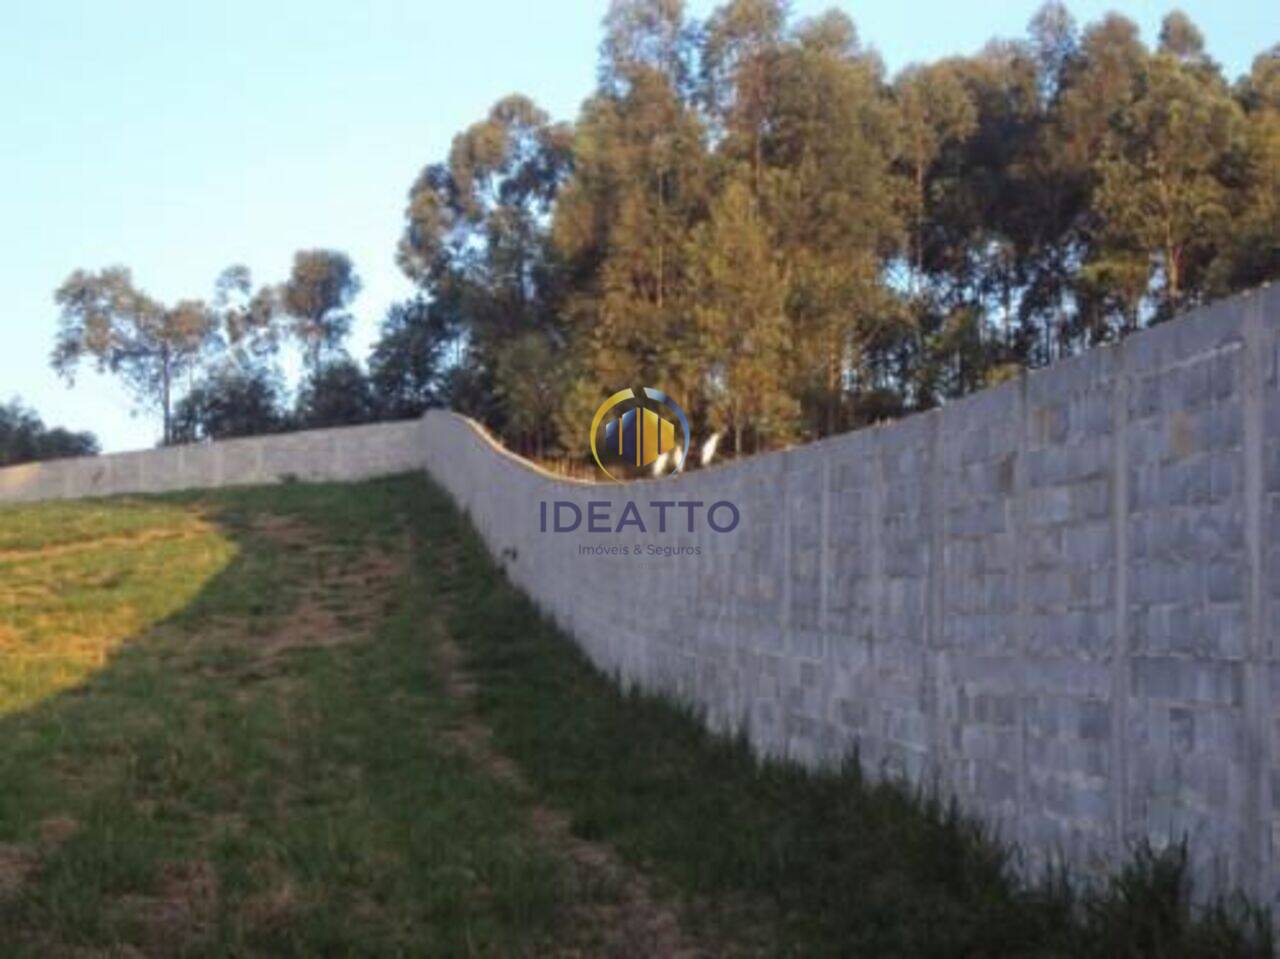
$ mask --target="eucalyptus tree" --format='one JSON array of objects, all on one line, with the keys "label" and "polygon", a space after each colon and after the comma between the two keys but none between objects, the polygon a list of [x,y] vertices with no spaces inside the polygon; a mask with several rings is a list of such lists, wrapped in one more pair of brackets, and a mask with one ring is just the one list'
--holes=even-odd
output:
[{"label": "eucalyptus tree", "polygon": [[172,412],[179,379],[194,369],[217,339],[217,313],[201,300],[184,300],[167,306],[136,287],[129,269],[116,265],[97,272],[75,270],[53,294],[61,313],[51,364],[58,373],[72,383],[82,362],[91,362],[98,371],[117,375],[140,404],[160,411],[163,423],[162,441],[167,445],[173,441]]},{"label": "eucalyptus tree", "polygon": [[289,322],[288,331],[301,347],[306,367],[313,371],[319,368],[326,355],[338,350],[350,330],[352,318],[348,308],[362,287],[351,259],[343,252],[323,249],[301,250],[295,254],[290,275],[278,290],[279,308]]},{"label": "eucalyptus tree", "polygon": [[1220,254],[1210,269],[1211,294],[1220,295],[1280,278],[1280,43],[1255,57],[1250,74],[1238,83],[1235,96],[1243,112],[1245,127],[1231,200],[1232,229],[1221,245]]},{"label": "eucalyptus tree", "polygon": [[750,165],[752,185],[757,195],[761,192],[765,163],[765,143],[771,111],[771,94],[785,37],[787,10],[783,0],[732,0],[712,13],[705,26],[699,52],[700,92],[720,154],[743,159]]},{"label": "eucalyptus tree", "polygon": [[[599,87],[583,106],[573,137],[573,170],[555,205],[553,232],[556,254],[565,274],[567,294],[562,300],[567,336],[581,375],[588,377],[601,393],[621,383],[660,382],[680,398],[692,416],[701,405],[703,372],[690,326],[691,282],[688,254],[691,231],[705,216],[710,182],[706,128],[693,104],[690,66],[694,58],[693,35],[678,4],[659,0],[630,0],[612,5],[606,23]],[[565,391],[577,405],[582,395]]]},{"label": "eucalyptus tree", "polygon": [[800,405],[790,393],[794,364],[793,345],[785,311],[786,285],[776,247],[751,185],[753,177],[747,166],[718,192],[707,221],[692,231],[690,256],[694,295],[691,319],[706,368],[707,417],[727,430],[735,453],[745,452],[744,442],[763,449],[795,437]]},{"label": "eucalyptus tree", "polygon": [[[499,100],[484,118],[454,138],[447,161],[426,166],[410,190],[405,229],[399,245],[399,262],[404,272],[420,286],[425,298],[414,313],[384,332],[379,368],[390,376],[392,340],[412,336],[431,352],[449,341],[459,347],[459,359],[472,370],[464,376],[491,383],[506,342],[535,330],[546,332],[558,324],[557,295],[562,280],[548,239],[553,205],[570,167],[570,128],[554,122],[530,99],[516,95]],[[462,389],[461,374],[452,378],[456,399],[476,395],[471,388]]]},{"label": "eucalyptus tree", "polygon": [[1207,270],[1230,230],[1230,189],[1226,175],[1243,132],[1242,113],[1216,67],[1206,68],[1195,29],[1182,14],[1172,14],[1164,21],[1162,50],[1144,59],[1139,82],[1118,114],[1096,165],[1099,180],[1094,204],[1099,221],[1099,252],[1085,275],[1094,276],[1118,262],[1130,269],[1135,293],[1154,296],[1156,316],[1166,317],[1200,298]]},{"label": "eucalyptus tree", "polygon": [[862,49],[852,22],[837,13],[799,25],[779,52],[772,81],[764,155],[767,166],[762,202],[777,245],[780,266],[787,285],[788,336],[796,346],[797,360],[788,392],[802,407],[807,435],[823,435],[847,428],[857,417],[858,397],[874,387],[877,346],[902,320],[883,279],[887,265],[901,245],[902,224],[891,167],[897,135],[892,106],[884,94],[883,65],[874,53]]},{"label": "eucalyptus tree", "polygon": [[213,304],[219,320],[222,340],[227,352],[226,359],[239,370],[246,372],[275,358],[281,345],[282,333],[280,326],[282,308],[280,287],[266,285],[254,290],[252,274],[248,267],[238,264],[227,268],[216,278]]},{"label": "eucalyptus tree", "polygon": [[697,433],[730,429],[742,449],[764,448],[932,405],[1153,321],[1189,304],[1280,276],[1280,50],[1263,53],[1249,77],[1229,88],[1190,19],[1171,13],[1151,51],[1132,22],[1112,13],[1080,30],[1060,0],[1047,0],[1020,39],[992,41],[976,54],[914,65],[892,78],[838,10],[795,23],[784,0],[727,0],[700,22],[689,17],[681,0],[612,0],[604,17],[597,84],[572,125],[554,123],[525,96],[508,97],[455,139],[448,157],[425,168],[410,193],[399,263],[422,288],[421,306],[389,329],[378,349],[375,375],[411,392],[410,405],[439,399],[470,411],[525,448],[580,447],[573,439],[610,387],[659,382],[681,399]]}]

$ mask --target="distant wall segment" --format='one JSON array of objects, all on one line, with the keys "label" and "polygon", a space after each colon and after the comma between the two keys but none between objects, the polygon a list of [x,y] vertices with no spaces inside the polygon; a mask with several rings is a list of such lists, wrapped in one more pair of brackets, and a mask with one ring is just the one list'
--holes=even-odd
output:
[{"label": "distant wall segment", "polygon": [[291,478],[307,481],[347,481],[420,469],[424,466],[421,421],[409,421],[274,435],[152,450],[29,464],[0,470],[0,503],[177,491],[187,489],[269,484]]}]

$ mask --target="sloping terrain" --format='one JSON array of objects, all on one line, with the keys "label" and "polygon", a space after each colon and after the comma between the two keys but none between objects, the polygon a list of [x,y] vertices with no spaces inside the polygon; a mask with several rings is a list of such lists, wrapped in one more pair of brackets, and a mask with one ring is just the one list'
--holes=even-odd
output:
[{"label": "sloping terrain", "polygon": [[432,620],[406,516],[420,484],[396,480],[357,488],[296,487],[204,497],[40,507],[0,512],[0,866],[0,941],[5,955],[179,954],[488,953],[556,945],[553,931],[567,876],[529,828],[524,803],[508,786],[479,770],[450,741],[459,714],[429,662],[422,635]]},{"label": "sloping terrain", "polygon": [[1021,890],[1008,879],[1004,852],[947,809],[862,780],[857,770],[813,777],[785,764],[758,765],[742,745],[708,736],[694,717],[652,698],[623,693],[594,671],[504,580],[445,496],[418,476],[347,486],[303,486],[0,509],[0,956],[325,955],[1243,955],[1266,951],[1265,933],[1247,912],[1219,910],[1192,920],[1174,860],[1144,861],[1103,895],[1076,904],[1063,889]]}]

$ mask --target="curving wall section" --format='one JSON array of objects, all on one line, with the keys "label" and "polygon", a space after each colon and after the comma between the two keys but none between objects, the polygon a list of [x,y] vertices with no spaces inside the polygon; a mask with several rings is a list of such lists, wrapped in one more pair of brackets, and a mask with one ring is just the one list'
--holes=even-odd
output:
[{"label": "curving wall section", "polygon": [[[614,485],[567,482],[539,472],[497,447],[468,421],[440,412],[424,419],[428,469],[466,510],[512,578],[606,670],[626,681],[700,705],[718,729],[744,727],[758,750],[816,764],[835,760],[856,744],[869,769],[941,786],[1028,851],[1030,866],[1061,853],[1084,874],[1115,865],[1138,836],[1162,843],[1186,834],[1203,891],[1242,887],[1264,902],[1280,904],[1278,761],[1280,704],[1280,288],[1267,288],[1214,306],[922,416],[674,479]],[[732,534],[698,528],[656,533],[650,501],[735,502],[742,521]],[[616,526],[626,501],[637,501],[649,531],[584,532],[590,501]],[[539,503],[576,503],[585,520],[573,533],[543,532]],[[650,555],[649,546],[696,547],[696,555]],[[625,546],[629,555],[583,554],[583,547]]]},{"label": "curving wall section", "polygon": [[[331,430],[0,470],[0,501],[143,492],[297,479],[348,480],[425,467],[464,508],[507,573],[604,669],[631,683],[700,705],[718,730],[744,728],[758,750],[816,764],[837,760],[855,746],[868,769],[940,786],[1028,851],[1031,866],[1061,852],[1083,874],[1117,864],[1132,839],[1188,837],[1202,890],[1239,888],[1280,907],[1280,728],[1280,286],[1237,297],[928,414],[678,478],[623,484],[574,483],[542,472],[497,446],[473,423],[449,413],[430,413],[419,422]],[[731,501],[742,517],[732,533],[717,533],[705,522],[707,505]],[[555,502],[573,503],[584,517],[576,532],[553,532]],[[668,507],[666,532],[658,532],[654,502],[704,503],[690,532],[684,507]],[[631,500],[648,528],[615,528]],[[609,532],[588,531],[592,502]]]}]

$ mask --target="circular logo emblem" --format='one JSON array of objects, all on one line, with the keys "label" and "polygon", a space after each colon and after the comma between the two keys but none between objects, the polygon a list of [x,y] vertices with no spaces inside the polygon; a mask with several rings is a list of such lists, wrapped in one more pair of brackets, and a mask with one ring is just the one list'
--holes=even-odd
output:
[{"label": "circular logo emblem", "polygon": [[613,394],[596,410],[591,426],[591,451],[598,466],[611,479],[618,481],[619,477],[609,469],[610,464],[621,473],[634,475],[642,469],[662,463],[669,464],[668,476],[677,474],[683,470],[691,442],[688,420],[683,410],[661,390],[645,387],[639,391],[628,388]]}]

